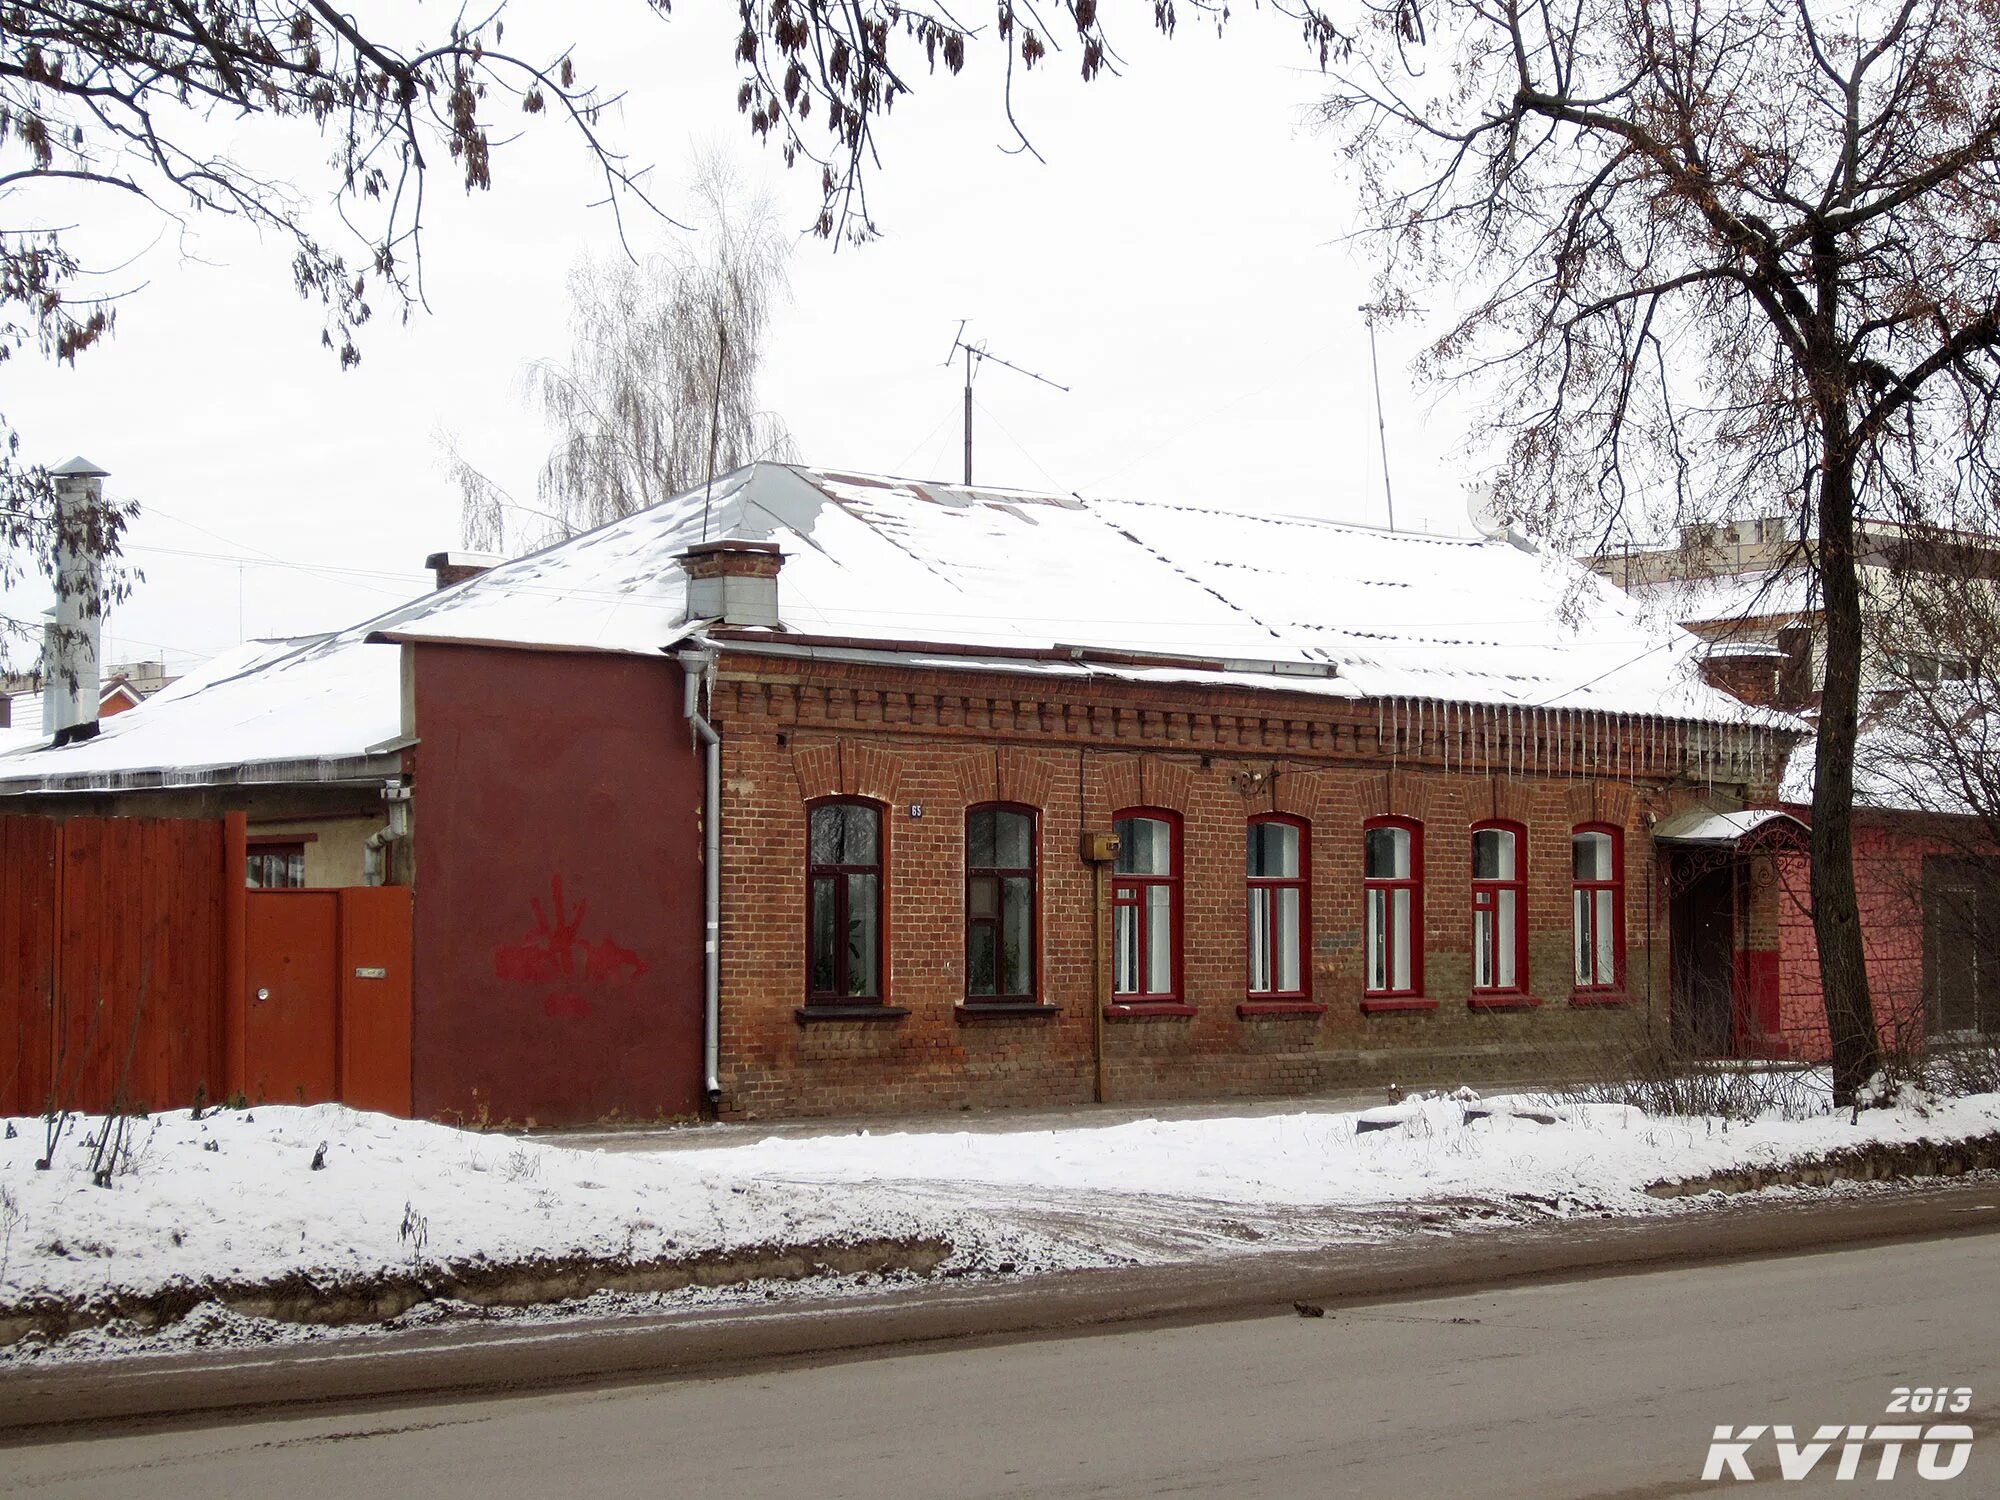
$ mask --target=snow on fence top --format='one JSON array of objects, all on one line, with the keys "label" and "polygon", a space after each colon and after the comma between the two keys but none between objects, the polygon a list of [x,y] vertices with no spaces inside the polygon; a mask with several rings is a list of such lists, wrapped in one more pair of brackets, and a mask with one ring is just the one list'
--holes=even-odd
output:
[{"label": "snow on fence top", "polygon": [[1297,516],[958,486],[761,463],[328,636],[213,674],[107,722],[103,735],[81,745],[0,757],[0,785],[74,772],[91,781],[140,769],[260,761],[349,761],[399,734],[395,641],[433,640],[653,654],[697,633],[704,622],[688,620],[680,553],[706,538],[776,542],[785,558],[778,588],[783,633],[883,643],[940,658],[1001,648],[1141,654],[1152,664],[1009,659],[1007,669],[1257,686],[1341,696],[1616,714],[1786,729],[1795,721],[1741,703],[1700,681],[1698,641],[1581,567],[1507,541],[1442,538]]}]

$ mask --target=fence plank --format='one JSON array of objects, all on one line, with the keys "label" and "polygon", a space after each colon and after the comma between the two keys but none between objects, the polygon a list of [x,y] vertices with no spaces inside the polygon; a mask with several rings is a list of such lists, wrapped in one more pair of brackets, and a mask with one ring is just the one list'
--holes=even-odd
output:
[{"label": "fence plank", "polygon": [[0,1021],[17,1041],[11,1055],[0,1051],[0,1104],[13,1114],[39,1111],[51,1097],[63,1107],[100,1112],[120,1099],[133,1108],[182,1107],[219,1093],[226,878],[222,822],[210,819],[45,818],[0,816],[0,958],[10,972],[0,975]]}]

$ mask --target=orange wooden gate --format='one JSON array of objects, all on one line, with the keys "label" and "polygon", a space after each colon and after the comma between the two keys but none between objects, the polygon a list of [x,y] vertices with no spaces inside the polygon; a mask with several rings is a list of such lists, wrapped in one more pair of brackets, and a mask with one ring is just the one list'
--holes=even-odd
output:
[{"label": "orange wooden gate", "polygon": [[116,1106],[156,1110],[237,1096],[279,1103],[338,1099],[358,1107],[407,1114],[410,1108],[411,892],[405,887],[251,893],[244,889],[244,816],[219,819],[0,817],[0,1114],[31,1114],[55,1106],[97,1112]]},{"label": "orange wooden gate", "polygon": [[355,1107],[407,1115],[410,1109],[411,906],[408,887],[260,890],[247,893],[243,1005],[243,1090],[248,1099],[284,1103],[344,1102]]}]

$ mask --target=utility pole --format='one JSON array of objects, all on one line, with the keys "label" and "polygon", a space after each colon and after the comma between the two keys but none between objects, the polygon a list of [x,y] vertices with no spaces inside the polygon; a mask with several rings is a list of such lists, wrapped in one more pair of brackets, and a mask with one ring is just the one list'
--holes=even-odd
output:
[{"label": "utility pole", "polygon": [[968,320],[962,319],[946,361],[946,367],[962,350],[964,358],[963,419],[963,485],[970,486],[973,481],[973,383],[977,363],[990,361],[1065,393],[1069,393],[1070,388],[1044,376],[991,354],[984,343],[973,345],[964,341],[963,332]]},{"label": "utility pole", "polygon": [[1375,316],[1381,309],[1375,305],[1364,304],[1357,309],[1364,314],[1369,336],[1375,400],[1378,419],[1378,432],[1388,524],[1388,528],[1392,533],[1396,529],[1386,436],[1386,424],[1383,408],[1375,326]]}]

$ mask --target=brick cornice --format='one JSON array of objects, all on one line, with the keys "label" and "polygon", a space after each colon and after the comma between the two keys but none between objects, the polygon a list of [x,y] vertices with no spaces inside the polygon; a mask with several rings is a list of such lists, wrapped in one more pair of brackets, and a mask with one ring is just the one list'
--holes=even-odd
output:
[{"label": "brick cornice", "polygon": [[[1266,780],[1245,795],[1277,810],[1303,811],[1317,795],[1306,783],[1311,764],[1377,767],[1386,775],[1384,802],[1396,777],[1406,772],[1466,774],[1492,780],[1496,812],[1513,799],[1508,783],[1570,777],[1665,786],[1681,773],[1659,722],[1580,714],[1531,716],[1519,710],[1426,706],[1416,717],[1386,715],[1384,703],[1269,690],[1049,676],[1030,686],[1009,673],[917,668],[879,663],[810,662],[735,654],[725,656],[711,712],[724,734],[762,722],[785,731],[883,733],[996,745],[1075,746],[1264,761]],[[1778,771],[1774,752],[1763,775],[1749,784],[1753,798],[1768,800]],[[1003,760],[977,775],[1005,776]]]}]

